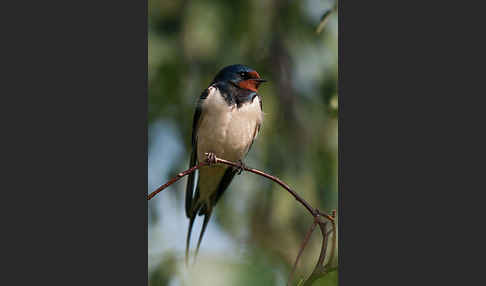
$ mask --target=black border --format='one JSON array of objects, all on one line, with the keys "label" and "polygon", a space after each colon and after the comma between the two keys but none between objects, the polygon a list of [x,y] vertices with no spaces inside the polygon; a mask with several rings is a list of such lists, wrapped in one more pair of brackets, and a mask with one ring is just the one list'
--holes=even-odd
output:
[{"label": "black border", "polygon": [[147,285],[147,102],[147,1],[84,1],[77,3],[22,3],[16,8],[4,9],[11,17],[2,41],[9,51],[4,53],[7,59],[1,64],[7,74],[2,84],[4,105],[11,113],[5,122],[10,127],[2,130],[3,143],[7,143],[2,161],[7,168],[2,179],[2,192],[6,223],[2,225],[3,247],[2,256],[7,262],[3,277],[16,282],[1,284],[96,285]]},{"label": "black border", "polygon": [[[467,158],[478,158],[470,146],[478,140],[463,135],[464,129],[483,130],[482,126],[471,127],[476,121],[470,115],[483,113],[474,111],[468,96],[477,96],[477,91],[485,88],[471,88],[473,78],[482,73],[458,64],[478,62],[470,50],[478,44],[465,43],[461,37],[476,34],[470,31],[477,26],[472,23],[474,7],[467,13],[459,15],[455,4],[437,6],[432,3],[421,2],[418,7],[408,2],[376,1],[339,1],[339,224],[339,285],[467,285],[472,273],[466,253],[477,253],[477,247],[467,250],[471,245],[471,236],[463,236],[465,229],[476,229],[466,224],[477,215],[464,215],[466,211],[482,209],[472,207],[465,192],[479,189],[470,185],[474,171],[468,171]],[[448,22],[453,30],[441,26]],[[450,14],[458,17],[450,21]]]}]

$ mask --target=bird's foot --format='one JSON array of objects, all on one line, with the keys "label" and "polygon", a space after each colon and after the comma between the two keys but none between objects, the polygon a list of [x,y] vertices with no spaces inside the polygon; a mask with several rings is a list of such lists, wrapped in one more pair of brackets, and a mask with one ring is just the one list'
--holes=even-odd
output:
[{"label": "bird's foot", "polygon": [[247,168],[245,164],[244,164],[242,160],[238,160],[238,162],[237,160],[238,166],[236,167],[238,172],[236,173],[239,175],[241,175],[242,171],[246,169],[244,168]]},{"label": "bird's foot", "polygon": [[207,156],[206,160],[210,167],[214,165],[215,163],[216,165],[216,158],[215,154],[211,152],[207,152],[206,154],[205,152],[206,158]]}]

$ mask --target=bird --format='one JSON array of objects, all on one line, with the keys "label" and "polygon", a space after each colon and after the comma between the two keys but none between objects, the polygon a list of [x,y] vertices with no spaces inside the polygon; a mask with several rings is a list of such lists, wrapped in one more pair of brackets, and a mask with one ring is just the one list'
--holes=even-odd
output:
[{"label": "bird", "polygon": [[262,98],[258,93],[258,89],[261,83],[266,82],[255,70],[245,65],[237,64],[224,67],[218,72],[209,86],[201,94],[197,102],[193,119],[192,130],[190,168],[203,161],[210,156],[215,156],[227,160],[240,163],[240,169],[231,166],[210,164],[202,167],[196,172],[189,175],[186,188],[185,207],[186,215],[189,221],[186,244],[186,264],[188,264],[191,233],[196,216],[204,215],[204,219],[197,245],[195,257],[197,256],[202,239],[214,207],[234,178],[237,173],[241,173],[244,166],[243,161],[260,131],[263,121],[263,113]]}]

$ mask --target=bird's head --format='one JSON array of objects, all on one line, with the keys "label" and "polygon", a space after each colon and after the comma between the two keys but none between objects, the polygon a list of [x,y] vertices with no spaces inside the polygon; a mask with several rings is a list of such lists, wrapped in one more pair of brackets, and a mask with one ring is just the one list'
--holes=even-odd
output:
[{"label": "bird's head", "polygon": [[213,83],[219,82],[223,81],[234,85],[240,88],[249,90],[257,92],[259,86],[262,82],[266,82],[266,80],[262,79],[256,71],[249,67],[242,65],[238,64],[224,67],[216,76],[213,81]]}]

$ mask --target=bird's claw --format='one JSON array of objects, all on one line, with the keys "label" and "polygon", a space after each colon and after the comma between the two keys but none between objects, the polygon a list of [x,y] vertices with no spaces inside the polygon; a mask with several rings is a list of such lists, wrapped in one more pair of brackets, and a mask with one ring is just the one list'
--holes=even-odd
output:
[{"label": "bird's claw", "polygon": [[245,170],[246,166],[243,162],[242,160],[239,160],[237,161],[238,165],[236,168],[237,170],[237,174],[240,175],[241,175],[242,171]]},{"label": "bird's claw", "polygon": [[215,154],[211,152],[207,152],[206,154],[205,152],[206,158],[207,156],[206,160],[210,167],[211,166],[213,165],[216,164],[216,158]]}]

